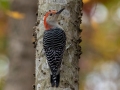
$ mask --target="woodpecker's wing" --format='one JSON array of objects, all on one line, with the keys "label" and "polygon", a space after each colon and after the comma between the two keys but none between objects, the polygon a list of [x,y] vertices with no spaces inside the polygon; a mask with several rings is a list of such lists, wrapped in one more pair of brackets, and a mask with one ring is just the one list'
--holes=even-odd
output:
[{"label": "woodpecker's wing", "polygon": [[66,40],[66,36],[64,31],[58,28],[56,29],[47,30],[44,32],[43,43],[43,44],[45,52],[49,66],[51,70],[52,74],[57,74],[58,71],[60,67],[63,56],[64,48],[65,50]]}]

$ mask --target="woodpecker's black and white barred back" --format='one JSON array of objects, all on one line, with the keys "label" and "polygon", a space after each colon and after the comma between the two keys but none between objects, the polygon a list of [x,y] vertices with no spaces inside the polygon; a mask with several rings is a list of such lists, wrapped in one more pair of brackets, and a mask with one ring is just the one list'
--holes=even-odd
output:
[{"label": "woodpecker's black and white barred back", "polygon": [[50,80],[52,87],[54,86],[58,87],[59,86],[60,78],[60,69],[62,60],[65,47],[66,43],[66,36],[64,31],[60,28],[53,28],[55,29],[45,30],[43,38],[43,45],[45,52],[49,67],[50,67],[51,73],[51,78]]}]

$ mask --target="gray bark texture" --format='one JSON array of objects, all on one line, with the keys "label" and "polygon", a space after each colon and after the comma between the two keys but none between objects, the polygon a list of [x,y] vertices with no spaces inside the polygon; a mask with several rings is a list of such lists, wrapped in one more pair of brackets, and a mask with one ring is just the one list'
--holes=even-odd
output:
[{"label": "gray bark texture", "polygon": [[[39,0],[38,5],[38,15],[37,19],[36,26],[33,27],[34,31],[33,33],[35,37],[36,53],[36,65],[35,78],[36,76],[35,85],[35,90],[78,90],[79,88],[79,68],[78,64],[81,52],[81,48],[79,45],[81,41],[80,34],[82,30],[79,28],[80,26],[82,14],[81,12],[82,10],[82,4],[83,6],[82,0]],[[64,7],[65,7],[65,10],[62,12],[60,17],[59,18],[59,22],[60,24],[63,28],[66,34],[67,38],[66,46],[66,50],[65,50],[62,63],[61,72],[60,77],[61,75],[60,84],[58,88],[54,87],[51,87],[50,78],[50,70],[47,63],[46,64],[46,59],[43,48],[43,34],[45,29],[43,23],[43,18],[45,13],[50,10],[59,10]]]},{"label": "gray bark texture", "polygon": [[4,90],[33,90],[32,86],[34,83],[34,78],[33,73],[36,71],[34,70],[35,64],[34,56],[35,54],[34,49],[32,43],[32,28],[34,25],[34,21],[35,23],[36,18],[35,14],[37,10],[37,0],[13,0],[12,4],[11,5],[12,11],[17,11],[17,12],[25,14],[25,18],[21,19],[19,19],[9,18],[9,27],[10,25],[8,36],[8,41],[9,39],[8,46],[8,53],[10,61],[10,68],[7,80],[5,85]]}]

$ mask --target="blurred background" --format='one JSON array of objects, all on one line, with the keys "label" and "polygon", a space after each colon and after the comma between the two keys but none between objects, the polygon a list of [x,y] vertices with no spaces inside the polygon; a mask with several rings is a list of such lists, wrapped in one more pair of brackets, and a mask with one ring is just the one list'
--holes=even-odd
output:
[{"label": "blurred background", "polygon": [[80,62],[79,64],[81,69],[80,70],[80,90],[120,90],[120,34],[120,0],[83,0],[84,2],[83,12],[82,23],[81,27],[83,30],[81,37],[82,35],[82,44],[81,42],[83,54],[81,56]]},{"label": "blurred background", "polygon": [[37,2],[37,0],[0,0],[0,90],[33,90],[32,85],[34,84],[35,80],[34,81],[35,63],[35,54],[34,49],[32,43],[32,34],[33,30],[32,29],[35,24],[36,20]]},{"label": "blurred background", "polygon": [[[120,1],[118,0],[83,0],[84,4],[83,11],[82,23],[81,27],[83,30],[81,34],[82,39],[82,43],[80,45],[82,46],[82,50],[83,54],[81,56],[80,63],[79,61],[80,71],[80,90],[120,90],[120,47],[120,12]],[[31,86],[34,82],[33,74],[35,69],[34,62],[35,64],[34,57],[35,59],[34,49],[32,43],[32,28],[36,22],[36,18],[35,14],[37,10],[37,0],[0,0],[0,90],[32,90],[32,86]]]}]

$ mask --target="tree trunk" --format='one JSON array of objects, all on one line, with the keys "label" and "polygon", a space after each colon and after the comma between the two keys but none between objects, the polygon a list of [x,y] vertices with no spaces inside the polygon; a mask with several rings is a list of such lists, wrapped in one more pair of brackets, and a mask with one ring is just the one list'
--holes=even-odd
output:
[{"label": "tree trunk", "polygon": [[[39,0],[38,9],[38,14],[36,26],[34,28],[35,32],[33,33],[37,35],[35,36],[37,45],[36,48],[36,80],[35,82],[36,90],[78,90],[79,80],[79,71],[78,64],[81,52],[81,48],[79,45],[79,44],[81,41],[80,37],[81,29],[79,29],[81,21],[81,16],[82,16],[81,12],[82,8],[82,4],[83,4],[81,0]],[[50,77],[50,71],[48,66],[46,62],[46,58],[44,54],[43,47],[43,33],[45,29],[43,23],[43,18],[45,13],[50,10],[59,10],[64,7],[65,7],[65,10],[64,10],[59,18],[59,22],[62,27],[63,27],[67,37],[66,48],[65,53],[64,51],[63,61],[62,63],[60,84],[58,88],[52,87],[51,88]]]},{"label": "tree trunk", "polygon": [[10,68],[8,76],[4,90],[33,90],[32,86],[34,83],[34,78],[33,76],[35,64],[34,58],[35,56],[33,47],[32,42],[32,26],[34,25],[35,19],[36,21],[35,15],[37,8],[37,0],[14,0],[12,3],[11,7],[13,11],[18,11],[16,12],[24,13],[26,18],[18,20],[13,18],[11,18],[9,19],[10,25],[10,30],[8,34],[9,37],[8,38],[9,40],[8,45],[8,51],[10,62]]}]

